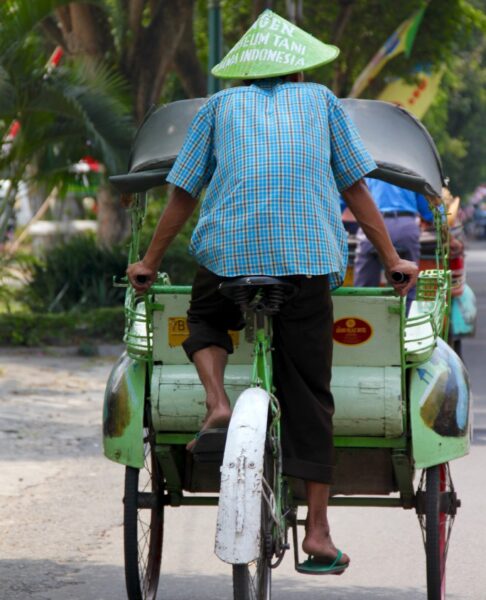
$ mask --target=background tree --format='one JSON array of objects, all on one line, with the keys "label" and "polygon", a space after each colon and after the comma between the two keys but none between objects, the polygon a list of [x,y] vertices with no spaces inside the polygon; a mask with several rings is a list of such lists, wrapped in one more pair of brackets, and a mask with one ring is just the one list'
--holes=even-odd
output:
[{"label": "background tree", "polygon": [[11,181],[10,195],[5,199],[5,210],[13,201],[19,182],[34,183],[36,188],[42,188],[44,198],[55,185],[60,190],[65,183],[72,165],[88,153],[102,161],[111,172],[125,168],[131,136],[131,119],[127,111],[125,82],[101,64],[89,65],[83,60],[51,70],[46,68],[46,60],[51,50],[43,38],[31,30],[31,19],[15,11],[9,2],[0,7],[0,117],[3,135],[14,121],[20,124],[20,131],[10,143],[3,144],[0,159],[0,176]]},{"label": "background tree", "polygon": [[[0,100],[0,115],[5,131],[9,124],[9,115],[22,118],[26,124],[18,141],[16,165],[35,173],[56,172],[60,180],[69,160],[77,160],[88,147],[107,167],[107,175],[126,170],[126,163],[120,157],[128,151],[131,131],[128,112],[135,127],[151,105],[184,97],[202,96],[206,94],[207,32],[207,0],[88,0],[73,2],[62,0],[5,0],[0,6],[0,75],[5,93]],[[478,54],[471,40],[485,30],[484,0],[448,0],[446,11],[443,2],[430,0],[410,58],[401,55],[390,62],[366,93],[374,98],[389,76],[407,76],[417,64],[446,65],[443,90],[427,118],[460,192],[465,193],[483,177],[479,162],[473,169],[473,151],[482,158],[477,124],[484,102],[484,95],[479,88],[484,66],[484,52]],[[328,84],[338,96],[346,96],[355,79],[387,37],[422,4],[422,0],[405,0],[385,6],[381,0],[328,0],[318,3],[301,0],[223,0],[222,7],[225,52],[237,41],[264,8],[269,7],[285,16],[290,16],[319,39],[337,44],[342,49],[338,60],[312,73],[310,78]],[[109,244],[123,237],[125,215],[113,190],[105,182],[98,195],[101,237]],[[100,116],[109,105],[108,99],[88,102],[86,94],[77,94],[82,59],[83,86],[103,76],[108,94],[114,93],[112,108],[119,121],[85,118],[98,106]],[[58,83],[59,102],[50,91],[49,101],[39,101],[36,118],[50,125],[43,134],[31,108],[26,114],[26,106],[35,106],[35,93],[47,84],[51,86]],[[56,44],[66,51],[61,68],[44,80],[41,68]],[[18,76],[11,60],[10,45],[19,58],[24,51],[24,76]],[[73,112],[73,98],[86,104],[84,111]],[[467,113],[467,102],[473,102],[475,117]],[[31,141],[27,133],[36,129],[38,139]],[[36,159],[28,160],[30,149],[37,151]],[[113,145],[101,142],[102,137],[113,138]],[[473,177],[466,177],[463,167],[467,164]],[[30,78],[28,63],[31,59],[35,67]],[[71,81],[70,103],[64,99]],[[29,90],[33,93],[27,102],[24,94]],[[67,140],[60,140],[63,131]],[[25,160],[18,159],[22,151]]]},{"label": "background tree", "polygon": [[[127,90],[125,106],[130,108],[134,124],[140,123],[148,109],[159,102],[169,73],[176,72],[186,96],[202,95],[206,94],[206,79],[204,71],[197,57],[193,34],[194,0],[180,0],[173,2],[158,0],[109,0],[94,2],[67,2],[63,0],[38,0],[34,3],[24,0],[7,0],[1,7],[2,34],[7,46],[14,44],[19,54],[23,52],[22,46],[14,43],[32,36],[38,44],[44,46],[44,60],[57,44],[66,52],[61,71],[68,72],[82,59],[87,73],[96,73],[99,80],[100,69],[112,76],[112,81],[125,82]],[[99,234],[105,244],[117,243],[126,233],[126,216],[120,206],[119,199],[112,188],[106,183],[100,187],[98,195]],[[112,134],[121,136],[116,154],[128,154],[130,127],[126,124],[113,126],[112,119],[107,119],[106,123]],[[93,152],[107,166],[107,175],[126,170],[127,162],[112,161],[104,154]],[[96,142],[91,139],[93,132],[80,133],[80,138],[96,150]],[[16,146],[25,146],[27,140],[24,127]],[[54,101],[51,106],[53,115],[59,111]],[[3,114],[4,127],[8,127],[8,116]],[[51,76],[59,80],[57,70]],[[71,157],[63,149],[64,158]],[[31,59],[24,52],[25,62]],[[38,136],[46,143],[48,138]],[[20,116],[21,110],[12,111]],[[58,156],[61,149],[55,146]]]},{"label": "background tree", "polygon": [[[402,54],[390,61],[365,93],[365,97],[374,98],[385,86],[388,79],[395,77],[412,78],[411,74],[417,65],[437,67],[445,66],[446,71],[436,101],[425,117],[425,121],[436,141],[454,192],[465,196],[486,178],[484,170],[486,148],[484,144],[481,125],[486,107],[484,81],[486,67],[484,45],[486,29],[486,0],[450,0],[446,3],[436,0],[430,0],[409,58]],[[298,24],[321,40],[339,46],[341,53],[337,60],[310,73],[307,78],[326,84],[340,97],[346,97],[355,80],[379,48],[401,23],[423,4],[423,0],[404,0],[398,3],[384,3],[380,0],[339,0],[323,2],[303,2],[302,15],[297,10]],[[250,2],[233,2],[224,4],[225,51],[229,50],[255,19],[255,13],[270,5],[273,10],[288,17],[289,0],[275,0],[269,3],[262,0]],[[202,15],[204,2],[199,2],[199,19]]]},{"label": "background tree", "polygon": [[194,10],[194,0],[167,1],[163,0],[106,0],[102,2],[90,3],[72,2],[57,8],[42,23],[44,33],[71,56],[85,56],[97,63],[103,61],[123,75],[131,89],[135,122],[140,123],[149,108],[160,101],[167,77],[173,69],[177,72],[187,96],[203,96],[206,92],[206,81],[205,70],[198,59],[193,34]]},{"label": "background tree", "polygon": [[[445,173],[450,177],[450,186],[453,193],[461,195],[465,199],[481,183],[486,182],[486,146],[484,138],[484,123],[486,119],[486,38],[481,30],[475,30],[466,40],[462,39],[458,44],[457,53],[443,79],[436,103],[427,114],[424,121],[436,142],[444,164]],[[476,4],[486,10],[486,1],[482,0]]]}]

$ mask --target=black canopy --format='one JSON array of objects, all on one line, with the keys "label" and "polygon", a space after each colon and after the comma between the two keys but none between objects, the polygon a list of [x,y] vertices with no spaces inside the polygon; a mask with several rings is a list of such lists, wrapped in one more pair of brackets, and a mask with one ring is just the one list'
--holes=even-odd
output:
[{"label": "black canopy", "polygon": [[130,155],[129,173],[110,177],[111,183],[121,191],[126,193],[141,192],[163,184],[181,148],[191,121],[201,106],[206,102],[208,98],[198,98],[178,101],[162,106],[149,112],[136,134]]},{"label": "black canopy", "polygon": [[[366,146],[378,165],[378,169],[369,175],[425,194],[440,196],[444,179],[439,155],[432,139],[422,123],[405,110],[388,103],[372,100],[343,99],[343,106],[356,125]],[[137,132],[132,149],[128,174],[110,177],[110,181],[122,192],[142,192],[163,183],[179,152],[192,119],[208,98],[198,98],[174,102],[160,107],[149,113]]]},{"label": "black canopy", "polygon": [[342,105],[357,127],[365,145],[379,167],[370,176],[424,194],[441,196],[444,183],[441,160],[432,138],[423,124],[406,110],[393,104],[376,100],[342,99]]}]

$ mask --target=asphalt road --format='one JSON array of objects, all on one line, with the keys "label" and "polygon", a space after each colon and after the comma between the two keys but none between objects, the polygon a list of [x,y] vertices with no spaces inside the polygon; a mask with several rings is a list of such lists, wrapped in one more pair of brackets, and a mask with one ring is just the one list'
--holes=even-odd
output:
[{"label": "asphalt road", "polygon": [[[123,469],[100,456],[100,415],[105,381],[119,348],[113,348],[103,358],[85,359],[65,351],[15,351],[0,348],[0,600],[120,600],[125,597],[122,549],[122,503]],[[283,600],[389,600],[425,600],[424,550],[415,513],[398,509],[354,509],[334,508],[331,517],[334,540],[352,557],[352,565],[342,577],[308,577],[295,574],[290,554],[274,575],[274,597]],[[448,564],[448,599],[453,600],[485,600],[486,572],[484,568],[486,519],[485,477],[486,449],[486,242],[471,244],[468,254],[468,280],[477,293],[480,316],[476,338],[464,342],[464,357],[470,372],[474,398],[475,434],[471,456],[452,463],[453,478],[463,503],[453,529]],[[230,568],[213,556],[215,508],[184,508],[167,510],[162,576],[158,598],[170,600],[214,600],[231,598]]]}]

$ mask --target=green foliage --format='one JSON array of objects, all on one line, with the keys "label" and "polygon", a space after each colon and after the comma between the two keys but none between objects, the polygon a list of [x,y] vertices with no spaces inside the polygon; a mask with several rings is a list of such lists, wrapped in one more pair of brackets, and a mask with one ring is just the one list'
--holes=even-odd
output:
[{"label": "green foliage", "polygon": [[477,31],[466,40],[462,40],[462,47],[458,51],[451,68],[444,77],[437,100],[427,114],[424,121],[435,140],[442,158],[446,175],[450,176],[452,193],[459,195],[465,199],[475,188],[479,184],[486,181],[486,146],[484,142],[484,123],[486,118],[486,40],[482,31]]},{"label": "green foliage", "polygon": [[125,248],[116,247],[109,249],[98,246],[92,235],[81,235],[72,238],[67,242],[58,244],[46,252],[43,260],[32,267],[31,280],[25,290],[24,302],[35,312],[57,312],[119,305],[123,303],[125,289],[113,287],[113,277],[120,278],[125,274],[127,259],[127,252]]},{"label": "green foliage", "polygon": [[0,170],[11,179],[28,179],[27,165],[37,181],[48,181],[51,188],[62,183],[69,175],[70,166],[88,153],[105,164],[110,174],[125,169],[133,129],[125,95],[125,83],[121,78],[102,65],[89,65],[81,60],[73,61],[66,66],[55,70],[46,77],[43,67],[34,57],[39,50],[36,38],[31,37],[21,53],[8,64],[0,59],[0,96],[6,99],[0,103],[0,134],[4,135],[13,120],[18,119],[21,124],[20,132],[0,161]]},{"label": "green foliage", "polygon": [[[15,55],[22,46],[24,42],[24,40],[41,21],[52,13],[55,8],[64,5],[69,4],[71,0],[35,0],[35,2],[26,2],[22,0],[5,0],[1,3],[0,10],[0,54],[4,54]],[[94,4],[98,0],[89,0]]]},{"label": "green foliage", "polygon": [[124,328],[124,307],[110,307],[81,312],[38,314],[27,312],[22,312],[11,314],[0,314],[0,346],[75,345],[79,344],[84,347],[95,342],[118,342],[122,339]]},{"label": "green foliage", "polygon": [[26,279],[30,270],[35,262],[34,258],[28,255],[22,254],[17,254],[14,258],[5,253],[0,255],[0,312],[5,312],[9,315],[18,304],[18,291]]},{"label": "green foliage", "polygon": [[108,174],[123,171],[126,166],[133,130],[133,123],[126,80],[105,63],[97,64],[92,60],[64,57],[61,66],[50,70],[46,69],[46,62],[54,47],[40,32],[40,24],[55,8],[69,2],[62,0],[37,0],[33,2],[18,0],[7,0],[0,4],[0,138],[4,138],[12,122],[16,119],[20,124],[20,131],[11,144],[3,146],[0,158],[0,177],[12,181],[12,194],[0,202],[0,211],[12,205],[19,181],[30,182],[34,180],[37,186],[42,186],[47,195],[56,186],[62,196],[71,177],[70,168],[87,153],[106,165]]}]

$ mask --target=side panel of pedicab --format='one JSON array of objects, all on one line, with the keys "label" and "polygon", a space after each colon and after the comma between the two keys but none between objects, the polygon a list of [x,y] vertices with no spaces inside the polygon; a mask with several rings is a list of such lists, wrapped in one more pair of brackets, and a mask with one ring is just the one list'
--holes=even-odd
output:
[{"label": "side panel of pedicab", "polygon": [[412,368],[410,379],[410,414],[412,434],[412,450],[416,468],[425,468],[444,463],[468,454],[470,446],[469,415],[470,403],[469,382],[467,372],[459,357],[442,339],[438,338],[436,347],[428,360]]},{"label": "side panel of pedicab", "polygon": [[146,363],[134,360],[125,353],[123,353],[113,368],[109,377],[105,391],[103,411],[103,441],[104,453],[106,457],[118,463],[137,468],[142,468],[144,463],[143,426],[146,374]]},{"label": "side panel of pedicab", "polygon": [[[444,271],[424,271],[421,275],[417,289],[417,302],[413,302],[404,332],[404,351],[411,370],[409,384],[410,417],[412,432],[412,450],[415,467],[424,468],[443,463],[467,454],[469,447],[469,387],[466,372],[458,356],[442,339],[444,323],[450,316],[449,274]],[[369,175],[423,194],[440,198],[445,181],[440,158],[432,138],[422,123],[405,110],[391,104],[376,101],[347,99],[343,101],[343,105],[355,123],[365,144],[378,165],[378,169]],[[434,238],[434,244],[440,243]]]},{"label": "side panel of pedicab", "polygon": [[[382,295],[364,296],[335,296],[333,300],[335,317],[335,348],[333,362],[332,389],[336,406],[334,422],[335,434],[339,436],[370,436],[393,438],[401,436],[404,431],[405,412],[402,400],[400,298],[378,291]],[[153,315],[154,344],[153,349],[154,364],[151,385],[152,422],[156,431],[193,433],[200,429],[205,413],[205,395],[195,368],[188,360],[181,345],[187,334],[186,312],[189,304],[189,287],[186,293],[156,294],[155,303],[159,308]],[[225,372],[225,387],[232,406],[240,394],[250,383],[253,344],[245,339],[245,332],[232,332],[235,348]]]}]

